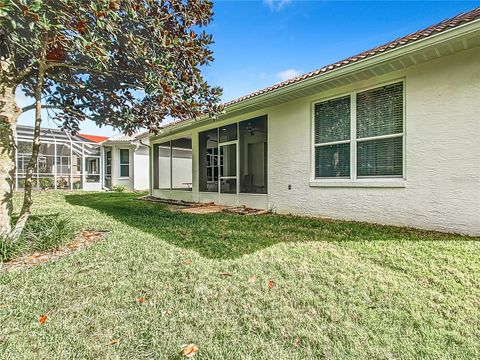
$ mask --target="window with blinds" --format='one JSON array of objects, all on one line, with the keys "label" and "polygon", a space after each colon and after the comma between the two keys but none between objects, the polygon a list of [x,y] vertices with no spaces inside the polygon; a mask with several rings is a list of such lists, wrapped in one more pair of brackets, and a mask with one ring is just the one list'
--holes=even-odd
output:
[{"label": "window with blinds", "polygon": [[403,81],[361,92],[354,92],[349,95],[315,104],[314,109],[314,148],[315,178],[347,178],[376,177],[403,177],[403,120],[404,114]]},{"label": "window with blinds", "polygon": [[394,84],[358,93],[356,99],[356,120],[357,152],[357,176],[402,176],[403,172],[403,82]]},{"label": "window with blinds", "polygon": [[350,95],[340,98],[319,103],[315,105],[315,177],[319,178],[324,177],[350,177],[350,130],[351,114]]}]

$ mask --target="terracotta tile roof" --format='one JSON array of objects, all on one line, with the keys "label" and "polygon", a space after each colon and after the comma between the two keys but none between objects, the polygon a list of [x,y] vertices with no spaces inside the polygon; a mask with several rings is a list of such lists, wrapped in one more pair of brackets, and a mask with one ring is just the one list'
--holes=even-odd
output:
[{"label": "terracotta tile roof", "polygon": [[[359,61],[406,45],[429,37],[475,20],[480,19],[480,6],[474,9],[457,15],[449,19],[444,20],[439,23],[434,25],[402,37],[385,44],[366,51],[302,75],[276,84],[254,92],[247,95],[227,102],[222,105],[227,107],[244,101],[288,86],[331,71],[339,68]],[[164,125],[162,128],[168,127],[188,120],[177,120]]]},{"label": "terracotta tile roof", "polygon": [[93,135],[85,134],[80,134],[80,133],[77,135],[83,138],[92,142],[99,143],[100,143],[108,139],[108,137],[102,136]]}]

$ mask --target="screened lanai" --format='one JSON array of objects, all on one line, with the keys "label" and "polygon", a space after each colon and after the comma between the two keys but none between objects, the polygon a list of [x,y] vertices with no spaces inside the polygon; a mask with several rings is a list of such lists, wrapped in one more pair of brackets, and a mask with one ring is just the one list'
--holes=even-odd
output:
[{"label": "screened lanai", "polygon": [[[33,178],[33,184],[35,188],[100,190],[102,186],[101,181],[101,148],[99,144],[85,139],[80,136],[73,136],[66,132],[59,129],[51,129],[43,128],[41,132],[41,141],[40,150]],[[26,126],[17,126],[17,141],[15,189],[23,189],[26,170],[31,157],[33,137],[33,128]]]},{"label": "screened lanai", "polygon": [[153,145],[153,194],[158,197],[190,201],[212,202],[229,205],[245,205],[257,208],[266,208],[268,200],[268,136],[267,115],[218,126],[211,125],[192,130],[186,130],[163,140],[161,136]]},{"label": "screened lanai", "polygon": [[267,119],[265,115],[257,118],[247,120],[204,131],[199,133],[199,192],[216,192],[227,194],[243,193],[248,194],[267,194]]}]

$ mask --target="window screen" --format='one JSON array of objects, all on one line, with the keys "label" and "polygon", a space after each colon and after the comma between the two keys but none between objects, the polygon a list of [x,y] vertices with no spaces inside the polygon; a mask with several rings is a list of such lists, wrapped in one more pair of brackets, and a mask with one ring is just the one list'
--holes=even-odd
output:
[{"label": "window screen", "polygon": [[199,191],[204,192],[218,192],[219,168],[218,135],[218,128],[199,133]]},{"label": "window screen", "polygon": [[357,138],[363,138],[401,133],[403,132],[403,83],[391,85],[362,92],[357,94]]},{"label": "window screen", "polygon": [[240,154],[240,193],[250,193],[267,194],[267,151],[268,153],[267,138],[268,133],[267,124],[267,116],[263,116],[243,121],[239,123],[239,136],[240,144],[239,148]]},{"label": "window screen", "polygon": [[[351,121],[350,100],[350,96],[347,96],[315,104],[315,178],[330,177],[350,177],[350,127]],[[328,143],[327,146],[322,144]]]},{"label": "window screen", "polygon": [[159,189],[171,189],[171,146],[170,141],[158,144],[157,148],[156,153],[158,165],[156,170],[158,175],[158,183],[157,185]]},{"label": "window screen", "polygon": [[349,142],[344,144],[340,144],[315,147],[315,177],[348,177],[350,174],[350,146]]},{"label": "window screen", "polygon": [[227,142],[237,140],[237,123],[229,125],[223,126],[219,128],[219,139],[220,143],[225,142]]},{"label": "window screen", "polygon": [[350,96],[319,103],[315,105],[315,144],[323,143],[346,140],[350,139]]},{"label": "window screen", "polygon": [[[403,173],[403,83],[395,84],[374,89],[363,92],[357,94],[357,174],[359,177],[364,176],[401,176]],[[361,138],[374,138],[378,137],[377,139],[365,140]],[[386,139],[385,136],[391,136]]]},{"label": "window screen", "polygon": [[171,141],[171,173],[172,189],[190,191],[192,190],[192,141],[190,137],[176,139]]},{"label": "window screen", "polygon": [[106,171],[106,175],[111,175],[111,151],[106,151],[105,153]]},{"label": "window screen", "polygon": [[401,176],[403,172],[403,141],[402,137],[391,138],[360,142],[357,144],[357,176]]},{"label": "window screen", "polygon": [[[351,176],[351,169],[354,169],[353,176],[360,177],[399,177],[403,175],[403,119],[404,115],[403,82],[400,82],[357,93],[318,103],[314,106],[314,163],[315,178],[338,178]],[[351,113],[352,99],[356,99],[356,113]],[[351,139],[351,130],[354,125],[356,129]]]}]

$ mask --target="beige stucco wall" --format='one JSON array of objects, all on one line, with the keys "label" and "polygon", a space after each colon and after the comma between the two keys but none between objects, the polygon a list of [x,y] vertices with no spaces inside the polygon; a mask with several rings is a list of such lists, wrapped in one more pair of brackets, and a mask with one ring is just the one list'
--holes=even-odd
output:
[{"label": "beige stucco wall", "polygon": [[[290,213],[415,227],[480,235],[480,48],[475,48],[409,68],[355,83],[252,113],[222,121],[222,125],[268,114],[268,195],[238,195],[233,202],[250,206],[271,208],[280,213]],[[312,103],[319,100],[395,80],[403,80],[405,88],[405,179],[398,181],[368,181],[343,184],[319,184],[313,181],[312,164]],[[186,197],[195,201],[222,201],[217,194],[198,193],[198,132],[219,126],[219,123],[210,123],[195,129],[169,136],[165,135],[161,141],[169,140],[186,135],[193,136],[193,192]],[[154,195],[175,198],[176,194],[154,190]]]}]

